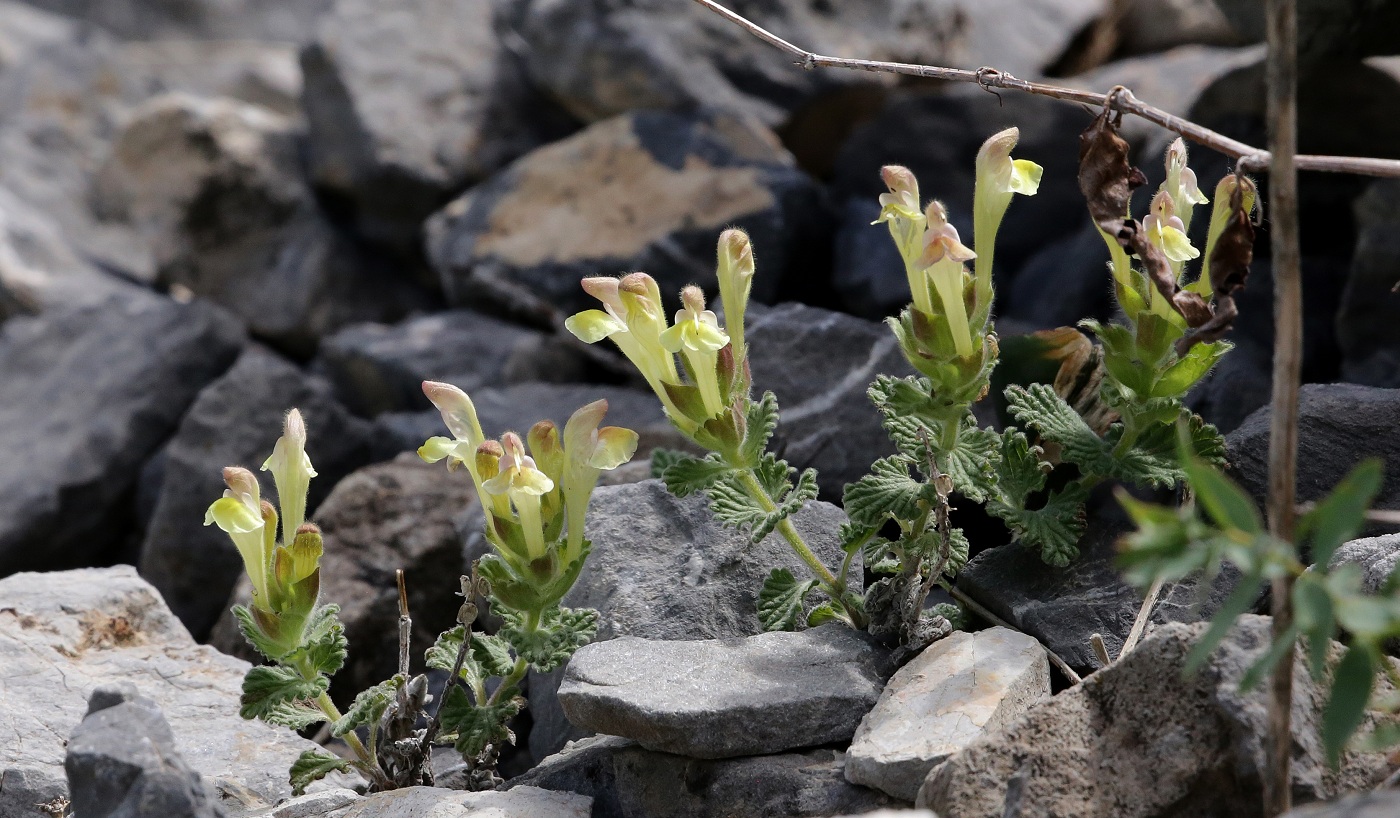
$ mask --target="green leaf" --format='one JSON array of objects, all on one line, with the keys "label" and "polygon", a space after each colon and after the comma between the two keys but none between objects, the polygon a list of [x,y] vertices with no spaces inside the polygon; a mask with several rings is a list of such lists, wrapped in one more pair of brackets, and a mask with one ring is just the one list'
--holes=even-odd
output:
[{"label": "green leaf", "polygon": [[1001,435],[992,430],[978,428],[970,413],[960,432],[956,446],[947,455],[947,461],[944,468],[956,490],[974,502],[984,502],[995,492],[996,478],[996,464],[1000,457]]},{"label": "green leaf", "polygon": [[765,631],[794,631],[802,617],[804,598],[818,584],[813,579],[800,583],[787,568],[772,569],[764,582],[758,596],[758,615]]},{"label": "green leaf", "polygon": [[404,677],[397,674],[389,679],[365,690],[358,694],[345,714],[332,724],[332,735],[337,738],[342,737],[359,727],[377,723],[404,683]]},{"label": "green leaf", "polygon": [[499,748],[515,739],[508,727],[509,720],[519,713],[523,705],[523,699],[513,695],[501,697],[502,701],[491,704],[475,704],[460,686],[454,685],[447,691],[439,713],[440,721],[444,730],[455,736],[454,748],[466,758],[475,759],[485,751],[489,744]]},{"label": "green leaf", "polygon": [[1109,445],[1094,432],[1072,407],[1057,395],[1052,386],[1045,384],[1032,384],[1026,387],[1012,386],[1005,390],[1010,412],[1024,424],[1038,431],[1044,439],[1060,444],[1062,460],[1076,464],[1086,474],[1109,475],[1114,467]]},{"label": "green leaf", "polygon": [[282,660],[290,665],[304,660],[318,672],[330,676],[342,669],[347,657],[348,643],[343,631],[343,626],[338,618],[339,606],[332,604],[318,607],[308,620],[303,645]]},{"label": "green leaf", "polygon": [[499,636],[473,633],[471,655],[487,677],[506,677],[514,670],[515,660],[511,653],[509,644]]},{"label": "green leaf", "polygon": [[304,679],[297,671],[282,666],[260,666],[251,668],[244,678],[240,703],[240,717],[247,719],[262,718],[271,713],[281,704],[312,700],[328,690],[329,682],[322,674],[311,680]]},{"label": "green leaf", "polygon": [[1292,656],[1292,652],[1296,645],[1301,628],[1295,623],[1271,644],[1269,649],[1247,670],[1240,683],[1241,692],[1248,692],[1256,688],[1261,681],[1271,674],[1276,666],[1284,659],[1285,655]]},{"label": "green leaf", "polygon": [[1336,667],[1331,693],[1322,715],[1322,737],[1329,764],[1335,769],[1339,763],[1342,751],[1363,720],[1373,685],[1375,672],[1375,657],[1370,646],[1364,643],[1354,643]]},{"label": "green leaf", "polygon": [[277,661],[287,654],[275,641],[266,637],[258,626],[250,609],[241,605],[237,605],[231,608],[239,629],[245,639],[259,654],[272,661]]},{"label": "green leaf", "polygon": [[302,796],[309,785],[333,772],[341,772],[350,770],[350,763],[323,750],[306,750],[291,765],[289,781],[294,796]]},{"label": "green leaf", "polygon": [[542,613],[537,628],[531,632],[526,626],[526,613],[497,605],[493,599],[493,609],[499,612],[505,622],[496,634],[514,650],[515,654],[540,672],[547,672],[564,663],[578,648],[592,640],[598,628],[598,611],[591,609],[571,609],[555,606]]},{"label": "green leaf", "polygon": [[944,575],[951,577],[959,573],[966,564],[969,558],[970,544],[962,528],[950,528],[949,533],[949,559],[943,570]]},{"label": "green leaf", "polygon": [[1088,489],[1078,482],[1071,482],[1059,491],[1052,493],[1042,508],[1031,510],[1021,510],[1008,520],[1016,531],[1018,540],[1027,545],[1039,548],[1043,562],[1054,567],[1065,567],[1079,556],[1078,542],[1085,529],[1084,504],[1088,496]]},{"label": "green leaf", "polygon": [[719,460],[717,455],[712,454],[702,459],[684,455],[672,461],[661,475],[668,491],[679,498],[710,488],[715,482],[733,471],[731,467]]},{"label": "green leaf", "polygon": [[1013,427],[1004,431],[1001,444],[1002,458],[998,465],[997,475],[998,503],[1017,509],[1023,509],[1029,496],[1043,488],[1050,466],[1039,458],[1044,453],[1039,447],[1031,446],[1026,435]]},{"label": "green leaf", "polygon": [[1305,572],[1294,584],[1292,598],[1295,620],[1307,639],[1309,667],[1313,679],[1320,681],[1324,674],[1331,641],[1336,629],[1336,619],[1331,597],[1325,585],[1317,580],[1317,573]]},{"label": "green leaf", "polygon": [[1215,468],[1197,460],[1191,455],[1183,453],[1183,467],[1200,504],[1212,520],[1223,529],[1259,536],[1264,530],[1261,518],[1252,498]]},{"label": "green leaf", "polygon": [[451,672],[464,637],[464,627],[459,625],[440,634],[435,643],[425,653],[425,663],[430,668]]},{"label": "green leaf", "polygon": [[1313,563],[1326,566],[1339,546],[1357,535],[1365,521],[1365,514],[1382,486],[1383,466],[1381,459],[1371,458],[1360,463],[1320,502],[1298,521],[1299,536],[1309,538]]},{"label": "green leaf", "polygon": [[710,510],[720,522],[742,532],[748,533],[764,524],[770,513],[750,496],[736,480],[726,479],[715,484],[707,492],[710,502]]},{"label": "green leaf", "polygon": [[1186,355],[1167,367],[1157,378],[1150,391],[1151,397],[1182,397],[1203,378],[1207,375],[1224,354],[1230,350],[1233,345],[1224,341],[1210,343],[1200,343],[1193,345]]},{"label": "green leaf", "polygon": [[766,391],[759,400],[750,402],[746,415],[747,429],[740,453],[744,463],[754,464],[760,461],[775,430],[779,419],[779,410],[776,396],[770,391]]},{"label": "green leaf", "polygon": [[775,454],[768,453],[761,458],[754,470],[755,476],[770,498],[780,501],[792,487],[790,477],[796,470],[785,461],[780,459]]},{"label": "green leaf", "polygon": [[937,497],[932,486],[913,479],[910,474],[911,462],[901,454],[876,460],[872,465],[870,473],[844,488],[843,505],[853,523],[877,529],[888,517],[903,521],[912,521],[921,515],[921,501],[926,506]]},{"label": "green leaf", "polygon": [[664,448],[656,448],[652,450],[650,462],[650,477],[655,478],[662,478],[667,468],[675,463],[691,457],[691,455],[679,450]]},{"label": "green leaf", "polygon": [[828,622],[842,620],[843,616],[833,603],[829,602],[824,602],[814,607],[807,617],[807,625],[810,627],[815,627]]},{"label": "green leaf", "polygon": [[327,721],[327,715],[319,709],[305,704],[293,702],[283,702],[271,708],[262,718],[266,722],[296,730],[301,730],[311,725]]}]

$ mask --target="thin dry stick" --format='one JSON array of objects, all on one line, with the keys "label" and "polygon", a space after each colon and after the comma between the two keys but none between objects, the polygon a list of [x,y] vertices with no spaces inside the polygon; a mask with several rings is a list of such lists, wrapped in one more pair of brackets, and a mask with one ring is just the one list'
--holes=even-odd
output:
[{"label": "thin dry stick", "polygon": [[[1010,89],[1096,107],[1108,104],[1114,110],[1137,116],[1235,159],[1242,173],[1269,169],[1272,157],[1270,153],[1171,114],[1136,98],[1130,91],[1124,89],[1110,95],[1024,80],[990,67],[970,70],[924,65],[832,57],[806,51],[712,0],[693,1],[743,28],[761,40],[798,58],[795,64],[805,69],[831,67],[879,73],[890,73],[957,82],[975,83],[986,89]],[[1339,172],[1382,177],[1400,177],[1400,160],[1337,156],[1295,155],[1292,163],[1300,170]]]},{"label": "thin dry stick", "polygon": [[[1020,632],[1018,628],[999,617],[967,595],[955,586],[950,586],[946,589],[954,599],[979,616],[993,624]],[[1060,657],[1041,641],[1042,647],[1045,651],[1050,662],[1056,666],[1072,684],[1076,685],[1082,682],[1082,678]]]},{"label": "thin dry stick", "polygon": [[409,611],[404,572],[402,569],[396,569],[396,576],[399,599],[400,614],[399,623],[399,647],[398,672],[407,678],[409,673],[410,641],[411,641],[412,622]]},{"label": "thin dry stick", "polygon": [[1142,604],[1132,627],[1119,653],[1119,659],[1134,649],[1144,633],[1164,583],[1162,579],[1158,577],[1151,585]]},{"label": "thin dry stick", "polygon": [[[1267,505],[1270,533],[1286,543],[1293,540],[1296,505],[1296,465],[1298,442],[1298,410],[1302,349],[1301,293],[1297,176],[1293,159],[1297,144],[1297,20],[1294,0],[1268,0],[1265,13],[1268,39],[1267,78],[1269,137],[1272,160],[1270,170],[1271,243],[1275,288],[1275,335]],[[1292,688],[1295,646],[1291,644],[1271,675],[1269,708],[1268,764],[1264,782],[1264,815],[1270,818],[1290,810],[1291,716]],[[1272,634],[1275,641],[1291,629],[1293,618],[1291,602],[1292,576],[1287,575],[1272,582]]]}]

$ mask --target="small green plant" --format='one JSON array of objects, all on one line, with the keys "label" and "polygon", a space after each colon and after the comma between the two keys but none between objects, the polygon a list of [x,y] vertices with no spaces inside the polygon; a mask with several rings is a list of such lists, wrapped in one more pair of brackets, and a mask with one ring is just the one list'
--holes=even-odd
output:
[{"label": "small green plant", "polygon": [[[1368,508],[1382,485],[1382,465],[1377,459],[1362,462],[1325,498],[1297,520],[1297,542],[1285,542],[1269,534],[1252,499],[1212,465],[1195,456],[1184,436],[1179,451],[1195,500],[1179,508],[1145,503],[1121,492],[1119,498],[1139,528],[1123,540],[1120,560],[1130,581],[1142,586],[1199,575],[1208,583],[1231,565],[1242,575],[1187,658],[1185,672],[1194,674],[1222,641],[1239,616],[1251,610],[1265,582],[1284,576],[1294,577],[1290,603],[1292,623],[1250,667],[1240,683],[1248,691],[1268,677],[1301,639],[1312,676],[1321,682],[1330,675],[1330,693],[1324,709],[1321,735],[1329,762],[1335,766],[1370,708],[1391,713],[1400,711],[1400,698],[1372,699],[1377,675],[1383,675],[1400,691],[1400,675],[1382,647],[1400,634],[1400,576],[1392,575],[1377,595],[1363,593],[1360,565],[1328,566],[1337,548],[1360,532]],[[1400,743],[1400,723],[1380,724],[1364,744],[1372,750]],[[1330,661],[1331,643],[1342,631],[1350,635],[1349,645],[1339,661]]]},{"label": "small green plant", "polygon": [[[507,724],[526,704],[519,685],[529,668],[546,671],[561,664],[596,632],[597,612],[564,608],[558,603],[575,583],[591,545],[584,535],[584,514],[600,473],[630,460],[638,441],[634,432],[616,427],[599,427],[608,405],[602,400],[575,411],[561,435],[552,421],[537,423],[524,440],[509,431],[498,441],[485,439],[470,399],[457,387],[427,381],[423,390],[439,409],[453,436],[432,438],[419,451],[424,460],[467,466],[477,490],[494,553],[479,560],[470,577],[463,577],[459,625],[441,635],[426,656],[428,666],[450,671],[450,685],[430,718],[426,676],[408,674],[408,627],[401,627],[400,673],[358,695],[343,715],[329,697],[330,678],[345,664],[348,648],[335,604],[320,604],[320,559],[324,546],[319,528],[305,521],[307,491],[315,472],[305,450],[306,428],[297,409],[287,414],[284,432],[263,468],[273,472],[282,514],[260,496],[257,477],[239,466],[223,470],[228,489],[210,506],[205,520],[227,532],[240,552],[253,588],[253,603],[233,610],[246,640],[273,664],[250,669],[244,680],[240,714],[297,730],[328,722],[332,736],[344,739],[355,757],[347,760],[323,750],[305,751],[292,766],[290,780],[296,794],[331,772],[355,770],[377,791],[433,783],[428,761],[432,742],[452,743],[469,765],[469,784],[482,790],[498,783],[494,770],[501,747],[514,738]],[[495,635],[473,633],[477,595],[485,596],[505,623]]]}]

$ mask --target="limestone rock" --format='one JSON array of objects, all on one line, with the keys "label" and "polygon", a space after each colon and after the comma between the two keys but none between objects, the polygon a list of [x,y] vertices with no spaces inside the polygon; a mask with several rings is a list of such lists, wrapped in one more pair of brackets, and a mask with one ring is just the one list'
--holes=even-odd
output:
[{"label": "limestone rock", "polygon": [[575,726],[633,739],[647,749],[698,758],[723,758],[770,753],[849,740],[894,668],[887,650],[840,623],[798,632],[775,632],[717,640],[671,641],[623,637],[583,646],[570,659],[557,695],[565,714]]},{"label": "limestone rock", "polygon": [[127,566],[40,574],[24,573],[0,580],[0,666],[5,667],[0,689],[8,714],[0,729],[0,771],[7,785],[0,792],[0,815],[39,818],[36,794],[64,795],[64,741],[86,714],[88,697],[93,689],[119,680],[132,683],[162,709],[174,738],[174,749],[215,789],[227,808],[268,806],[289,793],[286,770],[301,752],[316,746],[288,730],[240,718],[237,711],[241,685],[249,664],[198,644],[164,605],[158,593]]},{"label": "limestone rock", "polygon": [[[1000,818],[1012,809],[1028,815],[1114,815],[1126,818],[1259,815],[1268,718],[1264,688],[1241,694],[1238,684],[1245,671],[1268,648],[1271,622],[1267,617],[1244,616],[1196,676],[1182,678],[1184,659],[1207,625],[1171,623],[1157,628],[1125,658],[1039,705],[1001,730],[983,737],[933,770],[919,792],[917,803],[941,814],[970,818]],[[1294,665],[1292,790],[1295,801],[1331,798],[1344,793],[1374,787],[1390,770],[1384,753],[1346,752],[1337,771],[1325,762],[1320,736],[1321,711],[1328,691],[1312,679],[1301,654]],[[1360,729],[1368,730],[1378,717],[1371,713]]]},{"label": "limestone rock", "polygon": [[651,274],[668,297],[690,282],[715,293],[715,244],[722,229],[737,225],[749,231],[764,272],[755,279],[754,298],[762,302],[771,295],[800,246],[804,228],[816,218],[820,193],[768,130],[751,120],[723,114],[699,115],[637,110],[600,122],[568,138],[529,153],[435,214],[427,226],[428,253],[450,302],[465,306],[484,299],[550,324],[574,311],[598,305],[578,284],[581,278],[641,269]]},{"label": "limestone rock", "polygon": [[1329,570],[1333,570],[1345,564],[1356,564],[1362,568],[1362,591],[1367,594],[1378,594],[1400,562],[1400,534],[1388,534],[1380,536],[1352,540],[1341,545],[1334,553],[1328,565]]},{"label": "limestone rock", "polygon": [[202,639],[227,609],[225,602],[244,570],[242,559],[228,536],[216,526],[204,526],[205,509],[225,490],[221,472],[225,466],[242,465],[260,476],[264,497],[276,497],[271,473],[259,470],[282,432],[282,420],[289,409],[300,409],[309,431],[307,450],[319,475],[311,483],[308,508],[313,513],[339,479],[370,460],[370,425],[348,414],[324,383],[308,378],[295,365],[260,347],[246,349],[230,370],[199,393],[163,453],[163,476],[141,550],[140,569],[143,576],[160,590],[170,607],[192,632]]},{"label": "limestone rock", "polygon": [[172,432],[199,390],[231,365],[243,341],[235,320],[205,303],[182,304],[154,295],[138,293],[112,298],[96,306],[50,311],[38,318],[11,318],[0,332],[0,448],[8,454],[0,475],[0,575],[28,569],[70,567],[112,557],[109,551],[121,536],[128,494],[135,486],[139,467]]},{"label": "limestone rock", "polygon": [[840,756],[829,749],[720,760],[693,759],[646,750],[628,740],[606,735],[577,741],[507,784],[512,787],[527,786],[585,794],[594,797],[593,818],[703,818],[720,815],[730,818],[810,818],[847,813],[854,815],[894,804],[885,794],[847,782],[842,775]]},{"label": "limestone rock", "polygon": [[853,783],[875,787],[899,799],[912,802],[930,769],[980,736],[998,730],[1050,695],[1049,664],[1043,647],[1033,638],[1000,626],[973,633],[957,632],[932,644],[890,679],[873,710],[865,716],[847,751],[845,776]]},{"label": "limestone rock", "polygon": [[591,798],[584,795],[551,791],[525,786],[505,791],[467,792],[429,787],[414,787],[375,794],[358,800],[347,808],[328,814],[328,818],[416,818],[429,815],[433,818],[586,818],[591,814]]}]

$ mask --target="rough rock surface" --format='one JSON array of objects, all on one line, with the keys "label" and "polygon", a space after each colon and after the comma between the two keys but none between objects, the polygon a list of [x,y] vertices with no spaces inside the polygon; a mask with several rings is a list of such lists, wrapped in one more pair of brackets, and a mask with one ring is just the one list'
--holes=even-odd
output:
[{"label": "rough rock surface", "polygon": [[1336,328],[1344,356],[1343,371],[1349,381],[1392,387],[1400,386],[1400,330],[1393,319],[1397,300],[1392,290],[1394,273],[1400,263],[1400,243],[1397,239],[1397,227],[1400,223],[1400,184],[1393,179],[1374,182],[1353,207],[1360,232],[1342,298],[1342,308],[1337,317]]},{"label": "rough rock surface", "polygon": [[154,39],[258,39],[297,41],[308,33],[314,20],[330,4],[331,0],[183,0],[179,3],[163,3],[138,0],[23,0],[31,5],[74,17],[121,36],[137,40]]},{"label": "rough rock surface", "polygon": [[175,737],[175,749],[219,794],[228,808],[270,805],[289,793],[285,770],[301,752],[316,746],[289,731],[238,717],[238,701],[247,663],[196,643],[162,601],[158,593],[127,566],[40,574],[24,573],[0,580],[0,696],[8,714],[0,728],[0,773],[7,784],[0,792],[0,815],[28,818],[44,818],[33,804],[64,793],[64,740],[84,717],[90,691],[117,678],[129,682],[160,706]]},{"label": "rough rock surface", "polygon": [[[339,701],[348,701],[358,692],[391,677],[397,670],[399,613],[395,569],[404,569],[414,627],[411,656],[414,672],[421,672],[421,655],[441,632],[453,626],[460,603],[458,578],[466,569],[454,518],[476,506],[475,491],[467,471],[448,472],[443,464],[424,464],[416,455],[405,454],[396,460],[362,468],[339,482],[312,517],[323,529],[325,550],[321,562],[321,600],[338,604],[350,648],[346,666],[333,678],[332,695]],[[231,601],[219,606],[220,616],[210,637],[211,644],[228,653],[252,659],[253,655],[227,611],[232,604],[247,604],[251,599],[251,584],[242,577]]]},{"label": "rough rock surface", "polygon": [[358,324],[347,326],[324,340],[319,351],[319,363],[351,409],[368,417],[389,411],[425,410],[432,408],[420,388],[423,380],[447,381],[474,395],[477,388],[529,381],[582,381],[588,370],[583,354],[567,339],[555,337],[470,310],[454,310],[414,317],[394,325]]},{"label": "rough rock surface", "polygon": [[717,640],[669,641],[624,636],[584,646],[571,657],[557,695],[566,716],[575,726],[635,740],[646,749],[708,759],[772,753],[848,740],[875,701],[894,667],[887,650],[840,623],[798,632],[776,632]]},{"label": "rough rock surface", "polygon": [[553,791],[525,786],[505,791],[468,792],[430,787],[416,787],[375,794],[358,800],[346,808],[323,814],[330,818],[418,818],[425,815],[434,818],[589,818],[593,800],[585,795]]},{"label": "rough rock surface", "polygon": [[1400,813],[1400,792],[1392,788],[1374,792],[1351,796],[1328,803],[1307,805],[1287,812],[1282,818],[1388,818]]},{"label": "rough rock surface", "polygon": [[1378,594],[1400,562],[1400,533],[1353,540],[1343,544],[1335,551],[1328,565],[1329,570],[1334,570],[1345,564],[1357,564],[1362,570],[1362,591],[1368,594]]},{"label": "rough rock surface", "polygon": [[160,815],[170,818],[222,818],[227,814],[197,772],[192,771],[176,750],[174,736],[157,703],[139,694],[134,684],[98,686],[92,693],[87,714],[69,737],[64,765],[67,776],[72,812],[90,818]]},{"label": "rough rock surface", "polygon": [[277,497],[271,473],[259,470],[282,432],[283,418],[290,408],[300,409],[308,429],[307,451],[319,475],[311,483],[308,510],[313,511],[342,477],[370,460],[370,423],[353,417],[336,401],[325,384],[307,377],[296,366],[265,349],[250,346],[227,373],[200,392],[163,452],[163,465],[156,503],[142,545],[140,571],[159,591],[192,633],[203,639],[216,620],[227,613],[225,601],[243,571],[243,561],[228,536],[216,526],[204,526],[204,512],[225,490],[221,469],[232,464],[247,467],[260,477],[264,498]]},{"label": "rough rock surface", "polygon": [[72,306],[98,301],[125,288],[123,283],[102,273],[78,254],[63,235],[55,222],[0,186],[0,322],[14,314],[41,312],[49,307]]},{"label": "rough rock surface", "polygon": [[872,461],[895,452],[877,411],[865,392],[878,374],[901,376],[913,373],[888,326],[802,304],[786,304],[754,312],[747,321],[747,339],[755,392],[774,391],[782,414],[776,434],[785,458],[796,468],[816,467],[823,499],[838,501],[845,485],[867,474]]},{"label": "rough rock surface", "polygon": [[548,101],[532,91],[516,58],[495,30],[490,0],[407,0],[389,11],[377,0],[338,0],[317,25],[316,36],[301,53],[307,86],[303,100],[309,126],[312,171],[317,183],[351,203],[362,231],[371,239],[416,247],[422,220],[464,188],[559,133],[551,133]]},{"label": "rough rock surface", "polygon": [[[931,772],[916,801],[940,814],[970,818],[1001,818],[1011,810],[1027,815],[1121,816],[1127,818],[1258,816],[1267,719],[1266,691],[1259,688],[1246,695],[1237,689],[1244,672],[1268,647],[1270,619],[1246,615],[1196,675],[1182,678],[1184,658],[1206,625],[1162,625],[1122,660],[1036,707],[1000,731],[981,738]],[[1346,753],[1338,771],[1327,767],[1320,738],[1320,716],[1327,690],[1312,680],[1301,654],[1294,666],[1292,793],[1297,803],[1374,787],[1390,771],[1384,753]],[[1362,731],[1376,722],[1374,714],[1363,720]]]},{"label": "rough rock surface", "polygon": [[48,312],[38,318],[11,318],[0,331],[0,450],[6,453],[6,466],[0,470],[0,576],[19,570],[70,567],[109,558],[141,463],[170,435],[197,392],[231,365],[244,339],[234,319],[204,303],[183,304],[145,293],[111,298],[98,306]]},{"label": "rough rock surface", "polygon": [[1049,664],[1043,647],[1033,638],[1000,626],[974,633],[956,632],[932,644],[890,679],[874,708],[863,719],[846,754],[845,776],[853,783],[874,787],[902,800],[912,802],[930,769],[983,734],[997,731],[1050,694]]},{"label": "rough rock surface", "polygon": [[568,138],[531,152],[445,207],[428,223],[428,252],[450,302],[465,305],[484,298],[544,320],[598,304],[579,287],[580,278],[636,270],[651,273],[668,298],[690,282],[715,293],[715,242],[723,228],[736,225],[749,230],[764,273],[755,278],[754,298],[766,300],[800,249],[804,231],[816,217],[820,193],[769,131],[751,120],[723,114],[697,115],[638,110],[600,122]]},{"label": "rough rock surface", "polygon": [[[757,615],[757,593],[770,569],[784,567],[803,577],[807,569],[779,536],[771,535],[755,546],[746,536],[718,525],[702,497],[674,498],[659,480],[652,479],[632,484],[599,488],[592,497],[586,534],[594,545],[584,572],[562,604],[571,607],[589,607],[600,611],[599,641],[627,635],[666,640],[715,639],[756,634],[762,631]],[[535,725],[530,738],[531,753],[538,759],[558,751],[568,739],[587,735],[568,726],[555,695],[563,671],[557,670],[550,674],[530,676],[528,697]],[[791,519],[824,564],[839,565],[837,530],[846,518],[835,506],[815,501]],[[484,552],[484,538],[474,534],[467,542],[467,560]],[[860,568],[852,570],[854,583],[859,584]]]},{"label": "rough rock surface", "polygon": [[840,755],[828,749],[721,760],[700,760],[646,750],[628,740],[607,735],[579,740],[507,784],[582,793],[593,797],[593,818],[703,818],[720,815],[729,818],[801,818],[849,813],[854,815],[893,804],[892,799],[882,793],[847,782],[842,775]]}]

